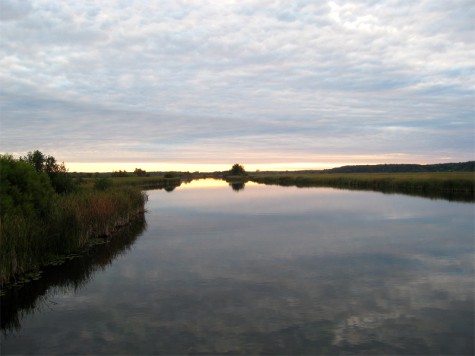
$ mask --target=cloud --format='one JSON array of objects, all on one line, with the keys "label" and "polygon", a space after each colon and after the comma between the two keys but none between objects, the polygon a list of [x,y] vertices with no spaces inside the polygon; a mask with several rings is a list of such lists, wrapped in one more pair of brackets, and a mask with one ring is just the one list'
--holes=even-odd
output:
[{"label": "cloud", "polygon": [[11,21],[19,19],[28,15],[31,10],[31,5],[30,1],[26,0],[2,0],[0,7],[0,21]]},{"label": "cloud", "polygon": [[57,2],[39,0],[30,2],[2,2],[2,16],[9,20],[0,22],[3,42],[0,51],[0,104],[2,130],[0,152],[23,152],[40,147],[57,150],[63,160],[110,160],[119,158],[140,161],[144,156],[149,159],[224,161],[231,155],[242,154],[243,160],[290,159],[319,160],[328,155],[373,154],[378,156],[405,153],[410,160],[426,159],[434,161],[445,152],[462,160],[473,158],[474,74],[473,16],[475,7],[471,1],[422,1],[415,3],[400,0],[311,2],[307,1],[160,1]]}]

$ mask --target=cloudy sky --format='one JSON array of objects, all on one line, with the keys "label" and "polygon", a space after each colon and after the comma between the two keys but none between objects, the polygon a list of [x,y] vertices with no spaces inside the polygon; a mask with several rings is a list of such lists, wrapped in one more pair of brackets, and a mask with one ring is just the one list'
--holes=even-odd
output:
[{"label": "cloudy sky", "polygon": [[305,1],[246,0],[226,1],[207,0],[185,1],[106,0],[96,1],[0,0],[0,150],[17,156],[36,149],[54,156],[72,170],[90,171],[129,169],[139,166],[148,170],[205,170],[226,169],[238,161],[251,169],[321,168],[346,164],[403,163],[434,163],[473,160],[475,136],[475,2],[471,0],[363,0]]}]

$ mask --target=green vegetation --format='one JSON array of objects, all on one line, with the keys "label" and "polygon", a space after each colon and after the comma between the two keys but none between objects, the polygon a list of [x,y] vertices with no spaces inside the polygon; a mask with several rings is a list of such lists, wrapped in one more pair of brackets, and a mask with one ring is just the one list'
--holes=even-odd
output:
[{"label": "green vegetation", "polygon": [[246,172],[243,166],[237,163],[233,165],[230,171],[230,175],[234,176],[245,175],[246,175]]},{"label": "green vegetation", "polygon": [[[206,177],[226,179],[236,191],[243,190],[245,181],[253,181],[259,183],[303,187],[325,186],[346,189],[362,189],[425,195],[440,195],[444,198],[461,200],[474,201],[475,181],[473,162],[426,166],[424,169],[442,170],[457,170],[457,172],[373,173],[257,172],[249,175],[241,164],[234,164],[229,171],[206,174],[191,174],[187,172],[148,173],[138,168],[132,173],[121,171],[98,174],[69,174],[63,163],[59,164],[53,158],[34,150],[18,160],[9,155],[0,155],[0,286],[13,281],[23,273],[36,273],[41,266],[56,261],[59,257],[87,248],[97,236],[109,235],[119,226],[126,224],[142,212],[146,197],[140,189],[164,189],[170,192],[183,181]],[[401,169],[408,165],[365,166],[339,167],[356,171]],[[410,165],[410,169],[420,169],[419,165]]]},{"label": "green vegetation", "polygon": [[65,254],[78,251],[88,246],[93,238],[110,234],[119,226],[126,224],[142,212],[146,196],[136,187],[113,187],[110,181],[102,181],[100,177],[96,182],[96,189],[81,189],[66,172],[64,165],[57,165],[52,157],[43,155],[38,150],[24,158],[17,160],[9,155],[0,155],[0,286],[10,282],[22,274],[33,271]]},{"label": "green vegetation", "polygon": [[64,163],[58,164],[53,156],[47,156],[37,150],[29,153],[24,157],[20,157],[20,161],[28,162],[38,173],[43,173],[47,174],[53,187],[57,193],[64,194],[73,192],[76,188],[75,182],[71,176],[67,174],[67,170]]},{"label": "green vegetation", "polygon": [[89,190],[93,189],[106,190],[110,188],[125,187],[129,186],[144,189],[170,189],[175,188],[181,185],[182,181],[187,180],[179,176],[176,176],[172,178],[166,178],[163,176],[138,176],[127,174],[128,175],[118,176],[113,173],[102,173],[94,177],[90,177],[89,175],[83,176],[76,173],[71,174],[76,177],[80,190]]},{"label": "green vegetation", "polygon": [[136,168],[134,171],[134,173],[135,175],[140,177],[144,177],[149,175],[146,171],[139,168]]},{"label": "green vegetation", "polygon": [[139,187],[150,188],[150,187],[159,189],[169,187],[175,187],[181,185],[181,178],[178,176],[174,176],[169,178],[165,175],[166,176],[133,176],[118,178],[110,178],[112,185],[117,187],[122,186],[135,186]]},{"label": "green vegetation", "polygon": [[422,165],[416,164],[389,164],[344,166],[320,171],[324,173],[405,173],[428,172],[475,172],[475,161],[470,161],[466,162]]},{"label": "green vegetation", "polygon": [[[145,219],[141,217],[133,221],[115,234],[111,240],[96,239],[86,253],[68,255],[61,259],[62,267],[60,272],[55,269],[56,261],[49,266],[42,268],[43,273],[39,272],[28,273],[17,279],[16,284],[24,283],[21,288],[13,288],[3,295],[0,304],[1,309],[0,328],[4,331],[19,331],[21,318],[26,314],[32,313],[42,302],[50,287],[73,291],[87,283],[97,271],[103,270],[118,256],[126,252],[145,228]],[[30,281],[34,283],[25,283]]]},{"label": "green vegetation", "polygon": [[469,200],[473,200],[475,189],[475,176],[473,172],[435,172],[431,173],[360,173],[306,174],[291,173],[287,174],[261,174],[250,176],[249,180],[259,183],[301,187],[324,186],[351,189],[367,189],[388,192],[415,193],[459,193],[464,195]]},{"label": "green vegetation", "polygon": [[241,164],[236,163],[232,166],[230,170],[222,174],[225,180],[231,184],[242,184],[248,180],[248,175],[244,168]]},{"label": "green vegetation", "polygon": [[95,178],[94,187],[96,189],[102,191],[104,191],[112,187],[113,183],[112,179],[108,177],[100,177],[96,179]]}]

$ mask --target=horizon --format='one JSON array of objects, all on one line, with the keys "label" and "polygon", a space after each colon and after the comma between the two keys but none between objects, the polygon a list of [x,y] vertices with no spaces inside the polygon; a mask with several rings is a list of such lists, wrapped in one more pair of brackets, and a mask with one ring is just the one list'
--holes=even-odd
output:
[{"label": "horizon", "polygon": [[[129,163],[125,164],[108,162],[106,163],[83,164],[79,163],[65,164],[69,172],[80,173],[110,173],[116,171],[125,171],[130,174],[137,168],[143,169],[147,172],[167,172],[171,171],[180,172],[192,172],[209,173],[223,171],[228,171],[234,163],[226,164],[204,165],[195,164],[191,165],[181,164],[141,163]],[[241,164],[247,172],[266,171],[292,171],[315,170],[315,171],[342,167],[345,166],[363,166],[368,165],[373,166],[390,164],[399,165],[409,164],[426,165],[449,163],[463,163],[468,161],[456,161],[452,162],[418,163],[376,163],[368,164],[364,163],[358,164],[315,164],[311,163],[281,164],[248,164],[240,162],[234,162]],[[114,167],[123,167],[117,169]]]},{"label": "horizon", "polygon": [[475,147],[474,26],[475,3],[471,0],[452,2],[433,0],[429,2],[340,0],[315,2],[255,0],[209,2],[143,1],[61,2],[49,0],[2,0],[0,12],[0,87],[0,152],[20,156],[37,149],[76,170],[101,171],[152,167],[167,170],[216,170],[237,162],[262,170],[322,169],[345,165],[398,163],[425,164],[470,161],[475,155]]}]

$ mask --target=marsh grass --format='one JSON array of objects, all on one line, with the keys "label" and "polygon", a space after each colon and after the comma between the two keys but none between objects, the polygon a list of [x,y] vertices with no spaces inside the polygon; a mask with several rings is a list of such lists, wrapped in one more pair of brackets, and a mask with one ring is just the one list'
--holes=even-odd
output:
[{"label": "marsh grass", "polygon": [[[111,186],[115,187],[119,187],[132,186],[146,188],[151,187],[161,189],[180,186],[182,181],[180,177],[167,178],[160,176],[147,176],[143,177],[135,176],[127,176],[125,177],[108,177],[107,179],[111,182]],[[97,180],[101,178],[83,178],[82,180],[81,187],[86,190],[93,189]]]},{"label": "marsh grass", "polygon": [[[69,255],[65,258],[60,258],[46,266],[42,267],[42,273],[38,272],[28,273],[22,276],[27,283],[23,284],[21,288],[9,288],[1,298],[1,323],[0,327],[3,333],[19,331],[21,327],[20,321],[24,315],[31,314],[37,310],[41,310],[51,295],[48,291],[52,288],[66,292],[71,292],[84,285],[93,278],[94,273],[106,267],[118,256],[126,252],[145,228],[146,224],[144,217],[139,217],[109,239],[94,239],[90,241],[93,245],[88,249],[88,253]],[[55,266],[61,264],[60,268]]]},{"label": "marsh grass", "polygon": [[137,188],[131,187],[120,187],[103,191],[97,191],[91,190],[57,197],[47,217],[34,219],[28,215],[23,215],[19,212],[4,215],[0,223],[0,285],[14,281],[16,277],[27,272],[37,270],[42,266],[60,257],[85,248],[94,238],[111,234],[119,227],[126,224],[144,211],[144,204],[147,196]]},{"label": "marsh grass", "polygon": [[439,192],[456,193],[462,193],[472,197],[475,190],[475,176],[473,172],[431,172],[429,173],[361,173],[321,174],[278,174],[256,175],[250,177],[249,180],[259,183],[301,187],[324,186],[353,189],[361,189],[388,190],[404,192],[412,192],[435,193]]}]

